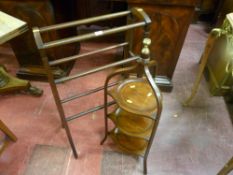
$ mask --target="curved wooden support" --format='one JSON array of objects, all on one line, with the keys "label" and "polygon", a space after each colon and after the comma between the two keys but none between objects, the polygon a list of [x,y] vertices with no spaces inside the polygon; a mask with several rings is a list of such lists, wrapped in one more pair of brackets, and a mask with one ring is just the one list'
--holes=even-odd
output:
[{"label": "curved wooden support", "polygon": [[137,63],[136,65],[132,65],[134,66],[119,69],[107,76],[107,78],[105,82],[104,89],[104,109],[105,125],[105,135],[102,141],[101,140],[101,145],[106,141],[108,132],[108,126],[107,117],[108,113],[107,104],[108,103],[107,96],[107,91],[109,83],[110,80],[114,77],[120,74],[123,74],[132,72],[136,70],[138,66]]},{"label": "curved wooden support", "polygon": [[200,63],[199,69],[193,86],[192,89],[190,96],[183,102],[183,106],[188,106],[196,94],[202,77],[205,67],[207,63],[208,58],[213,48],[214,42],[217,38],[224,34],[224,31],[220,29],[213,29],[209,35],[204,52],[201,58]]},{"label": "curved wooden support", "polygon": [[148,66],[145,65],[144,67],[144,71],[147,79],[151,87],[153,92],[156,99],[157,105],[157,113],[155,119],[154,125],[152,131],[149,141],[145,154],[144,161],[144,174],[147,174],[147,159],[150,149],[152,145],[153,140],[157,129],[161,114],[162,110],[162,95],[152,76],[149,70]]}]

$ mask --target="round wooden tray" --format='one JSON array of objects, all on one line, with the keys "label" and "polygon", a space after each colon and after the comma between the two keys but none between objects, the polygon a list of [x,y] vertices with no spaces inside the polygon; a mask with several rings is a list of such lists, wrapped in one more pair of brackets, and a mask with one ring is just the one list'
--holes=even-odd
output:
[{"label": "round wooden tray", "polygon": [[113,140],[119,147],[122,151],[132,154],[134,154],[138,155],[143,156],[146,148],[148,144],[148,142],[147,141],[143,139],[139,139],[134,137],[129,136],[121,132],[119,129],[115,128],[115,129],[110,132],[112,133],[110,133]]},{"label": "round wooden tray", "polygon": [[111,95],[117,102],[120,107],[129,112],[132,113],[145,116],[152,117],[155,112],[156,114],[157,108],[157,104],[152,90],[150,86],[146,80],[142,78],[140,79],[136,78],[138,79],[130,79],[123,82],[118,86],[109,91],[109,95]]},{"label": "round wooden tray", "polygon": [[122,132],[128,135],[141,138],[148,139],[151,134],[152,129],[154,122],[152,119],[146,118],[143,116],[130,113],[120,108],[117,108],[115,111],[108,116],[115,124],[120,130]]}]

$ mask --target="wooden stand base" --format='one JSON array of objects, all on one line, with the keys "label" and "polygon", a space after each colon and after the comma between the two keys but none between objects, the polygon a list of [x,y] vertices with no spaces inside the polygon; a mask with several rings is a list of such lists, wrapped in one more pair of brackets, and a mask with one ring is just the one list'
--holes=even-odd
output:
[{"label": "wooden stand base", "polygon": [[164,76],[156,76],[155,81],[156,83],[159,87],[161,91],[166,92],[171,92],[173,88],[173,85],[171,81],[168,77]]},{"label": "wooden stand base", "polygon": [[[17,73],[17,77],[30,80],[45,81],[47,81],[47,77],[46,70],[42,67],[44,66],[26,66],[24,67],[20,67]],[[55,79],[60,78],[61,78],[68,75],[73,66],[71,66],[64,69],[62,69],[57,67],[53,69],[53,74],[55,78]]]},{"label": "wooden stand base", "polygon": [[0,66],[0,94],[6,93],[14,91],[25,91],[32,95],[37,96],[41,96],[43,93],[43,91],[35,87],[32,87],[29,82],[29,81],[16,78],[7,73],[3,66]]}]

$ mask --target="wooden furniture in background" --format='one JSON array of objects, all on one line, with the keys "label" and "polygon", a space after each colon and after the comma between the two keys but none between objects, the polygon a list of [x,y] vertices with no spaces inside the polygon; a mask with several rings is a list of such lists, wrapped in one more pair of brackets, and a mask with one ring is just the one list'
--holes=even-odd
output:
[{"label": "wooden furniture in background", "polygon": [[[0,65],[0,94],[7,92],[15,91],[19,91],[23,90],[24,91],[28,91],[30,94],[38,96],[42,95],[43,91],[30,85],[29,81],[16,78],[7,73],[6,70],[3,65]],[[26,23],[5,13],[0,11],[0,44],[1,44],[10,40],[24,33],[28,30],[28,27]]]},{"label": "wooden furniture in background", "polygon": [[194,97],[197,91],[203,74],[206,67],[208,77],[207,75],[209,85],[209,89],[212,95],[221,95],[226,96],[226,94],[229,99],[233,92],[233,62],[232,55],[233,35],[232,31],[233,27],[233,12],[227,15],[225,20],[221,28],[214,28],[210,33],[206,44],[205,49],[202,55],[198,72],[192,90],[191,94],[184,103],[184,105],[188,105]]},{"label": "wooden furniture in background", "polygon": [[[12,0],[0,0],[0,9],[5,12],[28,23],[29,29],[27,32],[10,41],[10,43],[17,59],[20,67],[17,73],[19,77],[30,79],[46,79],[45,71],[43,67],[42,62],[33,37],[31,28],[35,26],[41,26],[39,27],[50,25],[55,23],[53,6],[49,0],[41,0],[37,1],[33,0],[24,0],[20,1]],[[50,49],[49,52],[49,60],[55,60],[61,57],[69,56],[79,51],[79,45],[78,44],[74,45],[68,45],[62,48]],[[68,74],[74,64],[72,63],[68,64],[65,64],[59,67],[54,67],[53,72],[56,77],[62,77]],[[43,36],[45,40],[55,40],[59,38],[59,34],[67,35],[66,36],[70,34],[67,32],[58,33],[52,32],[44,35]],[[64,18],[66,21],[66,14],[63,14],[63,18],[58,18],[61,23]],[[62,12],[59,8],[57,7],[58,11]],[[62,5],[62,1],[58,3]]]},{"label": "wooden furniture in background", "polygon": [[197,7],[199,10],[199,15],[206,14],[206,15],[209,14],[213,14],[216,8],[216,4],[218,3],[217,0],[198,0]]},{"label": "wooden furniture in background", "polygon": [[219,1],[221,2],[221,6],[219,7],[218,12],[216,15],[215,20],[216,18],[215,23],[215,27],[221,27],[226,16],[228,14],[233,12],[233,1],[231,0],[221,0],[223,1]]},{"label": "wooden furniture in background", "polygon": [[[118,12],[121,11],[127,10],[127,4],[125,0],[81,0],[77,0],[75,6],[76,4],[76,8],[75,17],[76,15],[77,19],[81,19],[91,17],[97,16],[105,14]],[[126,24],[126,18],[122,18],[120,19],[115,19],[110,21],[106,21],[95,23],[95,25],[99,25],[103,27],[108,27],[119,26],[125,24]]]},{"label": "wooden furniture in background", "polygon": [[[157,75],[165,76],[166,79],[160,79],[163,84],[167,83],[168,90],[171,90],[172,85],[170,81],[165,81],[172,79],[173,74],[180,54],[186,33],[194,12],[196,0],[117,0],[105,0],[101,1],[93,0],[81,0],[79,1],[71,0],[67,2],[64,0],[59,1],[53,0],[25,0],[21,1],[11,0],[2,0],[0,3],[0,8],[7,11],[7,12],[27,21],[30,26],[45,26],[53,24],[54,22],[58,23],[76,19],[84,18],[124,10],[128,4],[129,9],[134,6],[143,8],[149,15],[153,21],[151,29],[152,47],[152,57],[158,61],[158,67]],[[40,74],[44,74],[44,70],[38,53],[35,49],[35,44],[32,40],[32,36],[31,33],[21,37],[26,41],[27,41],[21,49],[17,49],[21,43],[16,41],[12,41],[12,45],[20,65],[20,69],[17,75],[25,77],[36,75],[40,77]],[[66,56],[60,54],[68,54],[73,55],[73,51],[69,51],[58,53],[61,49],[55,49],[57,51],[51,50],[49,59],[52,60]],[[64,65],[66,66],[55,68],[54,73],[57,77],[66,75],[69,71],[72,65]],[[54,40],[62,35],[64,36],[66,32],[60,33],[55,32],[44,36],[46,40]],[[136,42],[135,49],[139,54],[140,50],[140,42],[141,40],[140,31],[136,31],[135,44]],[[112,26],[121,25],[125,22],[121,19],[113,23],[104,22],[96,23],[104,26]],[[69,48],[75,47],[74,45]]]},{"label": "wooden furniture in background", "polygon": [[[193,16],[196,2],[196,0],[127,0],[129,7],[133,7],[134,6],[143,8],[152,20],[151,30],[150,35],[151,40],[152,38],[151,55],[152,59],[154,59],[158,62],[158,66],[157,75],[165,76],[169,79],[172,79],[173,74],[181,51],[188,28]],[[135,49],[135,53],[140,53],[142,34],[141,30],[137,30],[134,36]],[[172,89],[172,85],[170,82],[168,85],[168,89]]]},{"label": "wooden furniture in background", "polygon": [[[197,6],[196,11],[197,18],[201,21],[205,21],[209,23],[213,26],[216,26],[216,22],[217,24],[219,20],[219,18],[221,15],[221,13],[223,6],[227,0],[198,0],[200,1]],[[226,13],[225,13],[221,23],[222,25],[223,19],[224,19],[226,14],[231,12],[229,11]]]}]

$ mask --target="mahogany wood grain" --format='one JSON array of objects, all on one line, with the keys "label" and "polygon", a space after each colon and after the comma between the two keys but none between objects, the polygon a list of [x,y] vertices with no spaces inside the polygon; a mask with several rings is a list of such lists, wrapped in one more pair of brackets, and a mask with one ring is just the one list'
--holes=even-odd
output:
[{"label": "mahogany wood grain", "polygon": [[[157,60],[158,64],[157,75],[161,75],[169,77],[171,79],[173,75],[184,41],[188,28],[193,16],[196,0],[162,0],[156,0],[152,1],[146,0],[128,0],[129,8],[135,6],[143,8],[150,17],[152,21],[150,33],[150,38],[152,39],[151,52],[151,57]],[[134,52],[140,53],[141,44],[142,32],[141,30],[135,30],[134,41]]]}]

